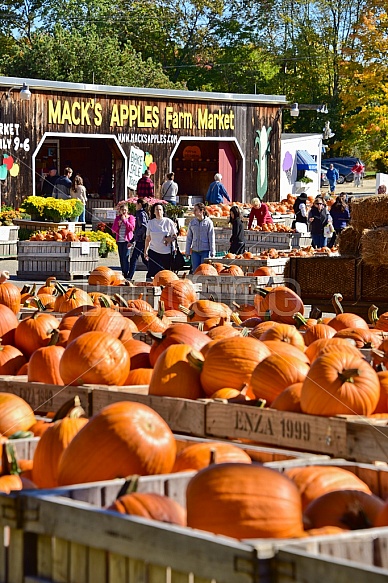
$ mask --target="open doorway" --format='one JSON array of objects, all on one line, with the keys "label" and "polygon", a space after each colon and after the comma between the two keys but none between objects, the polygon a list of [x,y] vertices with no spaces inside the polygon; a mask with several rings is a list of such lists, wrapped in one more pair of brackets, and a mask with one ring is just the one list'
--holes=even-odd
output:
[{"label": "open doorway", "polygon": [[116,137],[111,135],[87,136],[80,134],[54,134],[46,133],[43,137],[32,157],[33,185],[34,194],[41,194],[44,175],[53,165],[57,168],[58,176],[62,174],[65,167],[70,166],[73,170],[73,176],[78,173],[82,176],[88,195],[94,197],[112,200],[112,205],[126,198],[127,188],[127,157]]},{"label": "open doorway", "polygon": [[236,138],[200,138],[184,137],[179,140],[170,157],[170,170],[174,172],[176,181],[179,187],[179,194],[205,198],[208,188],[216,173],[220,173],[223,177],[223,182],[230,196],[231,200],[245,202],[245,158]]}]

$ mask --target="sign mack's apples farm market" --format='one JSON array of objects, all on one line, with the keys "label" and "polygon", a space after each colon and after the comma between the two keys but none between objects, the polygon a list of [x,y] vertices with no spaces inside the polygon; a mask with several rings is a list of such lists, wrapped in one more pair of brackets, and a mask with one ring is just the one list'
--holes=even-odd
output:
[{"label": "sign mack's apples farm market", "polygon": [[[25,196],[32,194],[40,195],[44,178],[53,166],[62,175],[64,167],[69,166],[84,177],[88,192],[111,197],[116,201],[126,198],[139,170],[131,167],[131,155],[135,165],[143,158],[143,170],[150,169],[157,195],[168,171],[174,171],[181,195],[204,196],[215,173],[221,172],[224,183],[233,200],[243,202],[257,196],[277,201],[279,195],[281,107],[286,104],[285,96],[246,95],[119,87],[0,77],[1,102],[0,131],[0,175],[2,200],[17,206]],[[30,100],[21,100],[19,91],[27,83],[31,92]],[[139,149],[141,156],[134,156]]]}]

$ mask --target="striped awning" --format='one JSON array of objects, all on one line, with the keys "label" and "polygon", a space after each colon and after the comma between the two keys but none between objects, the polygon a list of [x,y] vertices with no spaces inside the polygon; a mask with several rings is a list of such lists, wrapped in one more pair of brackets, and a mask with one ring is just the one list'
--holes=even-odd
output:
[{"label": "striped awning", "polygon": [[317,171],[317,163],[311,155],[305,150],[299,150],[298,149],[296,158],[297,168],[299,170],[306,170]]}]

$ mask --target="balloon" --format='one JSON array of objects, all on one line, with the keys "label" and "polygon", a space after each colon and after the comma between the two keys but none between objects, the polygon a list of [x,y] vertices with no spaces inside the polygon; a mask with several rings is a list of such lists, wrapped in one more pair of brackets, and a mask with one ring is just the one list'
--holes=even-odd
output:
[{"label": "balloon", "polygon": [[151,162],[149,166],[149,172],[150,170],[151,174],[155,174],[155,173],[157,169],[157,164],[155,162]]},{"label": "balloon", "polygon": [[153,161],[153,157],[150,153],[146,152],[145,159],[145,163],[148,168]]},{"label": "balloon", "polygon": [[14,163],[14,160],[12,156],[7,156],[6,158],[5,156],[3,161],[6,166],[9,171],[12,167]]},{"label": "balloon", "polygon": [[0,167],[0,180],[2,180],[6,179],[8,170],[6,165],[4,164],[3,163]]},{"label": "balloon", "polygon": [[143,164],[143,168],[142,172],[144,173],[147,169],[147,166],[145,162]]},{"label": "balloon", "polygon": [[292,155],[288,150],[285,154],[282,166],[283,171],[288,172],[286,171],[291,170],[293,163],[293,157]]},{"label": "balloon", "polygon": [[19,164],[15,163],[14,163],[12,167],[9,171],[10,175],[13,177],[17,176],[19,174],[20,168]]}]

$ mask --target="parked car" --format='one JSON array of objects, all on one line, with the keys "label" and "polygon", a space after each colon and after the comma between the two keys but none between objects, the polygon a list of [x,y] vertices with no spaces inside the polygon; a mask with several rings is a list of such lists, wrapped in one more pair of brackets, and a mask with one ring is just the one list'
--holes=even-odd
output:
[{"label": "parked car", "polygon": [[[337,181],[338,184],[342,184],[345,182],[352,182],[354,177],[354,176],[349,167],[338,163],[332,162],[329,163],[333,163],[334,167],[338,170],[339,174],[339,178]],[[329,165],[326,165],[326,159],[325,161],[325,165],[322,165],[321,170],[327,172],[328,168],[329,170]]]},{"label": "parked car", "polygon": [[335,158],[322,159],[322,164],[328,167],[332,162],[336,167],[337,164],[348,167],[351,169],[356,163],[359,159],[360,158],[354,157],[333,157]]}]

